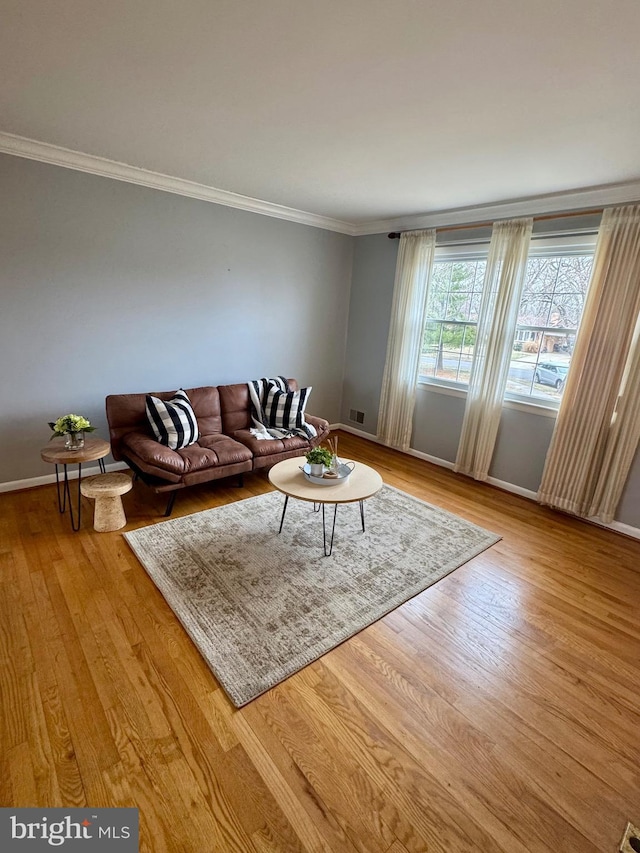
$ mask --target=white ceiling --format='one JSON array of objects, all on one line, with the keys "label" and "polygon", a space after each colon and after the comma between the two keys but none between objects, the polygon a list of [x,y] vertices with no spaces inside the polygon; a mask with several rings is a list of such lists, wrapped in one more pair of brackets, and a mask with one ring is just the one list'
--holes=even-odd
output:
[{"label": "white ceiling", "polygon": [[288,207],[355,224],[633,181],[640,179],[640,3],[636,0],[385,0],[17,0],[0,0],[0,130]]}]

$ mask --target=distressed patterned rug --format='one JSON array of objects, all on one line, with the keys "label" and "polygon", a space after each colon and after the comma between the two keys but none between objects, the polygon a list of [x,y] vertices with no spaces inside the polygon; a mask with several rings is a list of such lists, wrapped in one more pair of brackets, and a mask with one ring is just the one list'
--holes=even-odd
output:
[{"label": "distressed patterned rug", "polygon": [[422,591],[499,540],[498,536],[387,485],[365,504],[366,532],[362,532],[358,502],[339,506],[332,556],[323,557],[321,515],[308,503],[290,499],[282,534],[278,530],[284,497],[276,491],[181,518],[170,520],[123,534],[237,708],[244,705]]}]

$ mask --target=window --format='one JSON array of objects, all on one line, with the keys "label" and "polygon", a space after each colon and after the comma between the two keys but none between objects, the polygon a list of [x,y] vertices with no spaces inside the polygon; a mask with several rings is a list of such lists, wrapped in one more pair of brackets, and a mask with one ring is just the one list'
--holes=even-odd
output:
[{"label": "window", "polygon": [[558,402],[562,394],[569,369],[578,327],[581,318],[592,268],[595,237],[561,241],[533,240],[527,263],[526,277],[518,315],[518,323],[512,352],[505,396],[511,399],[537,399],[541,402]]},{"label": "window", "polygon": [[472,253],[459,253],[451,259],[438,250],[431,277],[427,308],[427,320],[424,333],[419,375],[419,381],[436,381],[445,384],[468,385],[476,334],[476,329],[486,265],[486,248],[481,256],[474,257]]},{"label": "window", "polygon": [[[595,236],[532,239],[510,363],[506,392],[507,399],[557,405],[563,391],[591,274]],[[468,384],[473,359],[476,330],[488,250],[488,244],[437,249],[429,293],[418,381],[464,389]]]}]

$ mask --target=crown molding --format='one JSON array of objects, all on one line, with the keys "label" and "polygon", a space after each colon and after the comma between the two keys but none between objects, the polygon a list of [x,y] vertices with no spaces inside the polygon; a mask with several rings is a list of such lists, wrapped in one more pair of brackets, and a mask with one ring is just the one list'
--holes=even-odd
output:
[{"label": "crown molding", "polygon": [[223,190],[104,158],[0,131],[0,152],[155,189],[216,204],[353,236],[355,227],[350,223]]},{"label": "crown molding", "polygon": [[225,206],[352,236],[367,236],[392,231],[444,227],[454,225],[472,225],[502,219],[570,212],[640,201],[640,180],[494,203],[357,223],[352,223],[292,208],[145,169],[120,162],[0,131],[0,152],[29,159]]},{"label": "crown molding", "polygon": [[484,205],[445,210],[430,213],[410,215],[361,223],[353,226],[353,236],[361,236],[384,233],[382,232],[444,227],[455,225],[473,225],[502,219],[570,212],[640,201],[640,180],[582,189]]}]

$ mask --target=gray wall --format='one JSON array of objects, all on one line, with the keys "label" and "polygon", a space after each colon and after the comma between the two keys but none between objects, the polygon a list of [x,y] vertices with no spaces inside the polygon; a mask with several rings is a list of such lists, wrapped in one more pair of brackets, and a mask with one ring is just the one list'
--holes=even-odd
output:
[{"label": "gray wall", "polygon": [[[356,427],[375,436],[391,308],[398,240],[390,240],[386,234],[356,238],[351,294],[342,413],[342,421],[349,425],[349,409],[355,408],[365,412],[364,425]],[[538,488],[556,417],[515,408],[504,408],[489,476],[535,492]],[[425,385],[418,388],[411,447],[436,458],[454,462],[464,415],[465,397],[434,391]],[[621,522],[640,529],[640,450],[636,456],[616,517]]]},{"label": "gray wall", "polygon": [[84,414],[98,427],[98,435],[108,438],[103,401],[108,393],[136,392],[242,381],[285,372],[314,387],[308,411],[339,420],[354,238],[15,157],[0,154],[0,364],[0,484],[53,472],[38,453],[51,436],[46,423],[68,412]]},{"label": "gray wall", "polygon": [[342,400],[342,422],[348,425],[352,423],[349,419],[349,413],[352,408],[365,413],[364,423],[353,425],[371,434],[375,434],[377,430],[377,421],[391,309],[398,241],[388,239],[386,235],[374,235],[357,238],[355,243],[347,342]]},{"label": "gray wall", "polygon": [[[309,410],[348,425],[350,408],[366,413],[361,429],[375,436],[389,322],[398,242],[381,235],[354,238],[0,154],[0,364],[0,484],[52,473],[38,454],[50,436],[46,422],[70,411],[87,415],[105,438],[104,398],[109,393],[132,392],[241,381],[283,372],[314,386]],[[519,410],[504,409],[491,476],[535,492],[555,420]],[[464,398],[441,394],[424,387],[418,390],[412,447],[440,459],[454,460],[464,411]],[[640,528],[640,452],[634,463],[617,516],[621,522]]]},{"label": "gray wall", "polygon": [[621,522],[632,526],[640,528],[640,447],[635,456],[620,503],[617,510],[616,519]]}]

